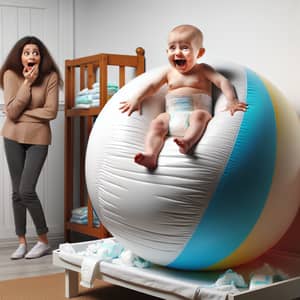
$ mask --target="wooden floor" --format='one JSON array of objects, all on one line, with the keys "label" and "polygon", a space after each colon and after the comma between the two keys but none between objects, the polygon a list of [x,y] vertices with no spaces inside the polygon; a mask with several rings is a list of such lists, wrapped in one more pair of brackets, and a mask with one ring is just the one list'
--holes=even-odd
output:
[{"label": "wooden floor", "polygon": [[11,260],[10,257],[11,253],[16,249],[10,248],[0,248],[0,281],[18,278],[39,276],[43,275],[56,273],[65,271],[63,269],[53,265],[52,262],[52,254],[47,255],[40,258],[34,259],[27,259]]}]

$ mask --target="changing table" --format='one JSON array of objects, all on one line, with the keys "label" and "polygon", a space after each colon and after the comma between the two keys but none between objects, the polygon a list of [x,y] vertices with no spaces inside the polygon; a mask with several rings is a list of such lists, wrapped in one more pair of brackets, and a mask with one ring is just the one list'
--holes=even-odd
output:
[{"label": "changing table", "polygon": [[[187,299],[202,300],[283,300],[300,299],[300,256],[288,254],[279,251],[271,250],[257,260],[251,263],[238,268],[234,268],[235,271],[243,275],[246,281],[253,270],[264,263],[270,264],[274,268],[279,269],[288,275],[289,279],[283,280],[255,290],[241,290],[233,292],[228,292],[215,289],[211,287],[217,279],[225,271],[190,272],[180,271],[158,266],[153,266],[149,268],[140,268],[120,265],[105,261],[101,261],[96,271],[95,277],[104,281],[163,299],[178,300]],[[70,298],[78,295],[79,279],[83,257],[75,254],[64,253],[58,249],[53,251],[53,264],[65,269],[65,297]],[[89,242],[71,243],[76,252],[84,251],[90,243],[94,243],[97,241],[87,241]]]}]

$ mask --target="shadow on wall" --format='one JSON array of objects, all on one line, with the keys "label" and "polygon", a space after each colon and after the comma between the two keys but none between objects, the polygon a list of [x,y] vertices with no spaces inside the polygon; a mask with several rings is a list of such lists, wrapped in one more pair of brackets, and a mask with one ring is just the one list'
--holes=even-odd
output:
[{"label": "shadow on wall", "polygon": [[[290,253],[295,253],[300,254],[300,241],[299,237],[300,225],[300,207],[296,216],[296,217],[288,230],[281,240],[275,245],[274,249],[282,251],[286,251]],[[299,185],[298,197],[300,197],[300,171],[299,169],[298,179]]]},{"label": "shadow on wall", "polygon": [[286,251],[290,253],[295,253],[300,254],[300,241],[299,237],[300,225],[300,210],[298,210],[298,213],[295,219],[291,225],[291,226],[287,232],[283,237],[276,245],[273,249],[284,251]]}]

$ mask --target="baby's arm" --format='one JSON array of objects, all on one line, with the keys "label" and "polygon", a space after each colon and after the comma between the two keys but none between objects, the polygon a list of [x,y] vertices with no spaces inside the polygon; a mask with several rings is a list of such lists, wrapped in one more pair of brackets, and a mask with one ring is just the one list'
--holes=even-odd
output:
[{"label": "baby's arm", "polygon": [[129,117],[136,109],[141,115],[141,105],[144,99],[156,93],[162,86],[164,84],[167,82],[167,75],[169,68],[164,68],[150,81],[145,85],[141,86],[140,88],[136,89],[133,95],[130,100],[125,101],[121,101],[119,109],[120,109],[122,113],[127,112],[128,112]]},{"label": "baby's arm", "polygon": [[230,81],[225,77],[221,74],[214,70],[211,66],[207,65],[206,64],[204,70],[206,78],[219,88],[225,96],[228,102],[227,108],[225,109],[230,111],[231,115],[232,115],[237,111],[246,111],[247,107],[247,104],[243,102],[239,101],[239,100],[236,96],[236,94],[232,85]]}]

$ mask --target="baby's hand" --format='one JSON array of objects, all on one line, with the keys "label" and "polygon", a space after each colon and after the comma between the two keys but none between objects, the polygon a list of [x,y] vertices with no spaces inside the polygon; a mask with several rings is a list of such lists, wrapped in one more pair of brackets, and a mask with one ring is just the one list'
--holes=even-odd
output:
[{"label": "baby's hand", "polygon": [[241,111],[245,112],[247,110],[248,104],[247,104],[244,102],[236,101],[238,102],[230,103],[225,110],[229,110],[232,116],[236,111]]},{"label": "baby's hand", "polygon": [[122,113],[127,112],[129,117],[133,112],[137,110],[141,115],[141,105],[135,101],[122,101],[121,100],[119,109],[120,109]]}]

